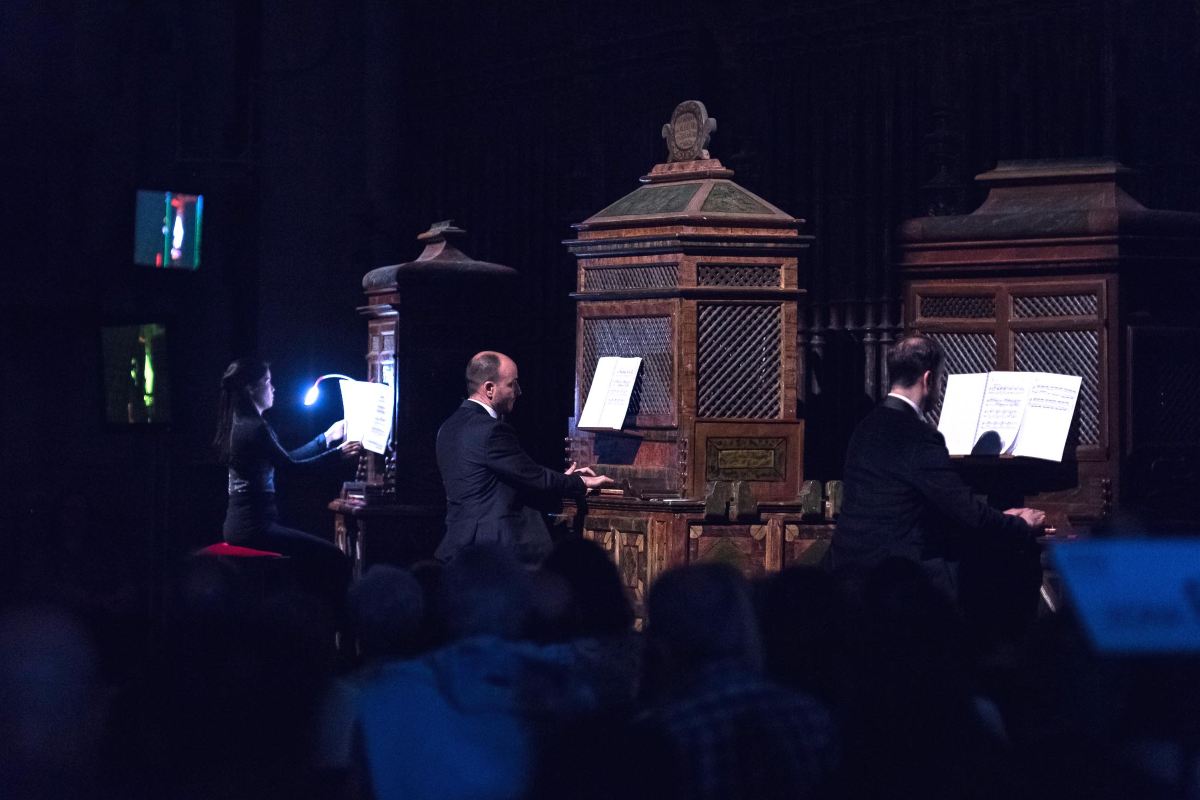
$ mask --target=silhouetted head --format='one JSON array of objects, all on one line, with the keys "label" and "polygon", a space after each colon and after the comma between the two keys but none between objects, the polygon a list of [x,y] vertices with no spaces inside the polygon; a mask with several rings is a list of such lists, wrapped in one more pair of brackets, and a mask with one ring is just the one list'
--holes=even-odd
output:
[{"label": "silhouetted head", "polygon": [[350,587],[347,599],[347,610],[351,627],[356,635],[363,656],[369,658],[408,655],[416,651],[424,613],[423,589],[409,571],[392,565],[377,564],[372,566],[362,578]]},{"label": "silhouetted head", "polygon": [[451,640],[475,636],[489,635],[509,639],[519,639],[526,631],[532,607],[532,577],[509,550],[498,545],[479,545],[462,549],[444,569],[439,590],[439,602],[448,636]]},{"label": "silhouetted head", "polygon": [[806,566],[791,566],[767,578],[760,594],[759,614],[765,653],[767,674],[774,680],[824,696],[832,691],[834,680],[833,665],[839,645],[837,630],[842,620],[834,578],[822,569]]},{"label": "silhouetted head", "polygon": [[568,586],[570,593],[567,625],[568,635],[592,637],[614,635],[629,631],[633,621],[633,612],[616,566],[600,546],[589,540],[577,537],[569,537],[559,541],[541,566],[544,571],[561,577]]},{"label": "silhouetted head", "polygon": [[648,625],[648,643],[659,651],[673,664],[685,669],[725,660],[736,660],[757,670],[762,664],[761,644],[746,580],[731,566],[719,563],[708,563],[673,569],[663,574],[652,586],[647,601]]}]

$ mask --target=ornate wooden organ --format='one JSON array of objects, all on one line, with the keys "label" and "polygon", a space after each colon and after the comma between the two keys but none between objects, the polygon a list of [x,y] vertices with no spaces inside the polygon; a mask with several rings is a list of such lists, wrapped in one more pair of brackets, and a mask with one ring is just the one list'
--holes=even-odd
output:
[{"label": "ornate wooden organ", "polygon": [[1118,503],[1196,506],[1194,489],[1187,488],[1197,475],[1200,434],[1193,407],[1200,380],[1195,301],[1200,284],[1200,215],[1146,209],[1124,190],[1131,172],[1113,161],[1004,162],[976,179],[990,190],[982,206],[970,215],[915,218],[899,227],[906,327],[937,339],[946,349],[949,373],[1003,370],[1058,372],[1083,376],[1076,419],[1062,463],[1020,459],[964,459],[963,467],[970,481],[1000,504],[1044,507],[1055,525],[1091,525],[1111,514]]},{"label": "ornate wooden organ", "polygon": [[368,303],[358,310],[367,319],[367,380],[391,384],[396,389],[392,440],[385,455],[363,452],[355,481],[346,483],[340,497],[329,504],[335,515],[335,537],[340,547],[353,557],[356,575],[369,561],[409,562],[431,556],[443,533],[445,511],[443,490],[436,463],[435,440],[439,425],[464,397],[463,368],[474,353],[489,346],[507,349],[512,337],[505,316],[512,304],[517,272],[509,267],[471,259],[455,243],[466,233],[448,221],[435,224],[418,238],[425,248],[415,261],[373,269],[362,280]]},{"label": "ornate wooden organ", "polygon": [[[671,158],[641,179],[644,185],[577,225],[578,237],[565,243],[577,259],[576,398],[568,445],[569,458],[629,483],[630,490],[620,495],[606,494],[566,510],[568,521],[611,553],[638,605],[652,579],[664,568],[700,559],[726,559],[752,574],[798,559],[811,543],[800,532],[804,422],[797,415],[797,314],[804,295],[799,260],[813,238],[799,233],[802,222],[730,180],[734,174],[704,149],[714,124],[700,102],[681,103],[664,132]],[[643,359],[623,429],[612,433],[579,430],[576,424],[600,357],[639,356]]]}]

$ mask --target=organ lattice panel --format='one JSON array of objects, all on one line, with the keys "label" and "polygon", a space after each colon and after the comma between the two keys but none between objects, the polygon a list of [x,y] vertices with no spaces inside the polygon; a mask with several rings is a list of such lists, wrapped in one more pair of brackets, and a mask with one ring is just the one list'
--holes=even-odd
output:
[{"label": "organ lattice panel", "polygon": [[780,305],[776,304],[741,305],[701,304],[697,307],[697,415],[701,418],[741,418],[778,419],[781,414],[781,371],[780,367],[781,323]]},{"label": "organ lattice panel", "polygon": [[1079,375],[1082,379],[1078,401],[1079,445],[1099,445],[1102,441],[1102,427],[1103,413],[1100,391],[1100,332],[1093,330],[1071,331],[1035,331],[1014,333],[1014,366],[1017,371],[1037,371]]},{"label": "organ lattice panel", "polygon": [[610,356],[639,356],[643,359],[629,407],[629,416],[670,416],[673,412],[672,376],[673,372],[672,343],[670,317],[619,317],[615,318],[588,318],[583,321],[582,361],[580,378],[582,398],[586,398],[599,358]]}]

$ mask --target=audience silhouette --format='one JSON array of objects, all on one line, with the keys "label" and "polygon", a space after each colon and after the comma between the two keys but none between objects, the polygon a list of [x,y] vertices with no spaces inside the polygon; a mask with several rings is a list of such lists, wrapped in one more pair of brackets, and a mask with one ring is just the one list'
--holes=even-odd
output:
[{"label": "audience silhouette", "polygon": [[962,570],[962,606],[955,607],[914,563],[889,559],[865,571],[832,574],[796,566],[750,583],[727,564],[701,563],[667,571],[648,588],[645,620],[634,619],[630,588],[605,552],[592,541],[567,536],[535,570],[500,548],[467,547],[448,564],[375,565],[350,589],[337,618],[328,598],[310,593],[286,571],[190,556],[170,571],[156,613],[146,613],[146,565],[133,561],[102,575],[123,550],[106,544],[91,561],[76,542],[116,543],[111,527],[77,503],[43,514],[61,561],[23,559],[0,617],[0,797],[354,800],[369,798],[883,798],[1143,798],[1196,796],[1194,662],[1178,659],[1151,665],[1102,658],[1092,651],[1071,611],[1040,615],[1029,604],[1030,560],[973,563]]}]

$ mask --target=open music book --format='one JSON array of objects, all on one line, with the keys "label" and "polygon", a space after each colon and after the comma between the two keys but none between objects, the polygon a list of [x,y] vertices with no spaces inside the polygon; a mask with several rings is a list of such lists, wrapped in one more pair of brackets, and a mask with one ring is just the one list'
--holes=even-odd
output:
[{"label": "open music book", "polygon": [[598,361],[590,388],[576,427],[583,430],[618,430],[622,429],[642,359],[638,357],[610,357],[601,357]]},{"label": "open music book", "polygon": [[341,380],[339,386],[341,391],[346,427],[346,441],[361,441],[364,449],[380,454],[384,453],[391,434],[394,408],[394,388],[387,384],[375,382]]},{"label": "open music book", "polygon": [[983,454],[988,455],[1010,454],[1061,462],[1081,383],[1081,377],[1038,372],[991,372],[949,375],[938,426],[951,455]]}]

